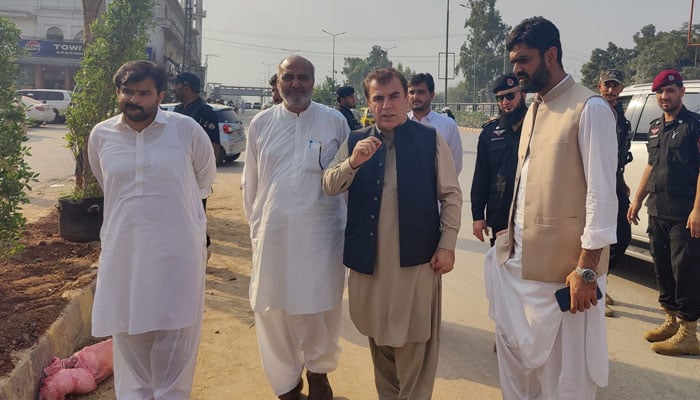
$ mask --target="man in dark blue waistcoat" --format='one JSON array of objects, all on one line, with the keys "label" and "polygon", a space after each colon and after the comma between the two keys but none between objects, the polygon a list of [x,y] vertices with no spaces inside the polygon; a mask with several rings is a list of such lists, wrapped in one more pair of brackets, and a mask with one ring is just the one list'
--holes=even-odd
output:
[{"label": "man in dark blue waistcoat", "polygon": [[323,189],[329,195],[348,192],[348,214],[344,248],[344,263],[350,270],[348,285],[350,315],[357,329],[369,338],[369,346],[374,364],[375,384],[380,399],[431,399],[438,358],[441,306],[441,275],[454,269],[454,250],[460,223],[462,197],[450,148],[437,130],[407,119],[407,81],[396,69],[387,68],[371,72],[364,81],[365,96],[376,119],[376,125],[352,132],[346,146],[341,146],[332,166],[323,175]]}]

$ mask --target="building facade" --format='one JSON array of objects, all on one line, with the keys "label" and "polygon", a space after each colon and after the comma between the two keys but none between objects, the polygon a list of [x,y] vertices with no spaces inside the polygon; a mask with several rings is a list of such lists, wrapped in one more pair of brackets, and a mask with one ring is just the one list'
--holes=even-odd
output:
[{"label": "building facade", "polygon": [[[20,44],[27,52],[27,56],[18,60],[20,68],[17,84],[20,88],[43,88],[72,90],[75,85],[74,77],[79,69],[83,56],[83,9],[81,0],[0,0],[0,15],[15,23],[21,31]],[[202,21],[205,16],[202,0],[157,0],[154,11],[155,19],[154,28],[150,33],[148,46],[145,50],[149,59],[164,66],[169,73],[175,74],[185,69],[204,77],[204,69],[201,62]],[[191,30],[186,32],[188,17],[191,23]]]}]

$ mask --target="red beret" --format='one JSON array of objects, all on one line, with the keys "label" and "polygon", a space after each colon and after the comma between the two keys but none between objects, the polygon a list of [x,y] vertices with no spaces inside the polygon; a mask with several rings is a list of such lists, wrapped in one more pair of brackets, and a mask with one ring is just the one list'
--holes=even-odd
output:
[{"label": "red beret", "polygon": [[655,92],[662,87],[672,84],[677,84],[682,85],[682,78],[679,72],[675,70],[671,69],[667,69],[662,71],[655,77],[653,81],[651,90]]}]

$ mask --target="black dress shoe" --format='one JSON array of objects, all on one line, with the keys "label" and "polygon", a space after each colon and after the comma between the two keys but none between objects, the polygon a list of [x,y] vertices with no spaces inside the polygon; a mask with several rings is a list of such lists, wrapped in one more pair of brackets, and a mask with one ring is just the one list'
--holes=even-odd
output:
[{"label": "black dress shoe", "polygon": [[281,400],[300,400],[301,398],[301,392],[303,388],[303,381],[300,376],[298,385],[290,391],[277,397]]},{"label": "black dress shoe", "polygon": [[318,374],[320,373],[314,373],[307,370],[307,379],[309,387],[309,393],[308,400],[333,400],[333,392],[327,377],[326,373]]}]

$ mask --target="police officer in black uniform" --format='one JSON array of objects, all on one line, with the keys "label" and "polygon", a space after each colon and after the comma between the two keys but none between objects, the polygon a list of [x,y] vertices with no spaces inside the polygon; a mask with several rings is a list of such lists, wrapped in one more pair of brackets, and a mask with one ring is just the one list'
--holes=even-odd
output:
[{"label": "police officer in black uniform", "polygon": [[653,80],[652,87],[664,116],[651,122],[648,143],[649,161],[628,212],[628,219],[633,223],[638,223],[638,212],[644,199],[648,195],[649,233],[650,247],[660,292],[659,301],[666,314],[665,321],[658,327],[644,333],[644,337],[652,343],[651,348],[657,353],[669,355],[700,355],[700,348],[696,334],[697,320],[700,315],[700,193],[698,181],[700,165],[700,115],[689,111],[681,102],[685,91],[681,76],[676,70],[664,70]]},{"label": "police officer in black uniform", "polygon": [[[212,108],[207,104],[203,100],[199,95],[201,86],[201,81],[194,73],[184,72],[177,75],[173,83],[176,98],[182,102],[174,108],[174,111],[191,117],[200,124],[207,134],[212,144],[217,163],[221,162],[220,158],[225,158],[225,152],[221,148],[220,143],[218,119]],[[208,232],[206,238],[206,242],[208,257],[211,255],[209,248],[211,244],[211,240]],[[205,211],[206,211],[207,198],[201,200]]]},{"label": "police officer in black uniform", "polygon": [[356,107],[356,101],[354,88],[351,86],[342,86],[336,90],[337,98],[337,104],[335,108],[340,112],[341,112],[346,119],[351,130],[355,130],[363,127],[357,120],[351,110]]},{"label": "police officer in black uniform", "polygon": [[194,73],[184,72],[177,75],[173,83],[176,97],[181,103],[174,108],[174,111],[192,117],[200,124],[207,134],[213,146],[217,162],[221,163],[220,156],[223,160],[225,154],[219,154],[220,148],[220,141],[218,119],[216,114],[210,106],[199,96],[201,85],[201,81]]},{"label": "police officer in black uniform", "polygon": [[[618,100],[620,94],[624,87],[624,75],[621,70],[609,69],[601,73],[598,85],[599,94],[610,104],[616,114],[616,129],[618,144],[618,163],[616,177],[616,191],[618,202],[617,227],[617,243],[610,245],[609,270],[613,269],[623,256],[631,240],[631,229],[630,224],[627,220],[627,212],[630,204],[629,197],[630,191],[624,179],[625,165],[632,161],[632,155],[630,151],[630,123],[625,117],[622,105]],[[610,306],[615,303],[609,295],[610,285],[605,295],[605,315],[612,318],[615,314]]]},{"label": "police officer in black uniform", "polygon": [[485,123],[478,139],[477,156],[471,190],[472,215],[473,219],[473,233],[479,240],[484,241],[484,233],[488,234],[491,227],[491,246],[495,241],[496,233],[507,228],[508,214],[513,195],[519,143],[523,119],[527,111],[524,96],[519,87],[518,79],[512,74],[507,74],[502,76],[497,80],[493,89],[498,103],[499,111],[499,118]]}]

